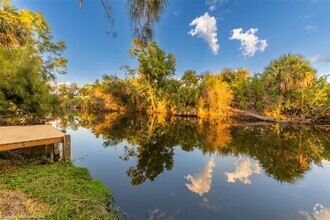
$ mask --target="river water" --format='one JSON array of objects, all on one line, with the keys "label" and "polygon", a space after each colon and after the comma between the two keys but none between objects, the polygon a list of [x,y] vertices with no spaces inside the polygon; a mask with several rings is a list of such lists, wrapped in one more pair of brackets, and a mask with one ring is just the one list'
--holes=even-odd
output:
[{"label": "river water", "polygon": [[251,124],[225,123],[218,120],[201,120],[190,118],[168,118],[157,115],[148,117],[110,113],[103,115],[84,114],[63,119],[57,124],[71,135],[72,147],[71,157],[75,165],[88,168],[93,178],[102,181],[110,190],[121,214],[131,219],[330,219],[330,131],[320,128],[301,126],[287,126],[272,124],[265,125]]}]

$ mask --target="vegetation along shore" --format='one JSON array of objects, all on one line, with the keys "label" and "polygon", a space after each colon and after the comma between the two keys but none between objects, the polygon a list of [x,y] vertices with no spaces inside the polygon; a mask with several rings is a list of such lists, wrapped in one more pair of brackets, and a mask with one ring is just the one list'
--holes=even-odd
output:
[{"label": "vegetation along shore", "polygon": [[[128,168],[127,173],[132,185],[139,185],[148,180],[152,181],[165,170],[171,170],[174,162],[174,148],[180,145],[186,153],[198,149],[204,154],[231,155],[248,155],[260,162],[268,175],[279,181],[291,183],[301,178],[314,165],[329,159],[328,137],[314,128],[293,129],[276,125],[267,127],[244,128],[236,125],[259,122],[323,125],[330,125],[330,83],[327,75],[320,76],[307,59],[303,55],[287,53],[269,62],[260,73],[253,73],[243,67],[220,69],[216,72],[212,71],[198,72],[192,69],[180,72],[176,70],[176,55],[163,50],[156,41],[152,41],[152,26],[160,20],[160,16],[166,7],[167,1],[154,1],[153,5],[144,1],[127,1],[132,25],[138,31],[127,54],[138,64],[133,67],[123,64],[120,70],[126,74],[119,78],[115,73],[103,75],[102,79],[96,79],[94,83],[79,85],[75,82],[57,83],[58,76],[67,73],[67,60],[63,54],[66,48],[65,42],[56,40],[43,14],[25,9],[16,9],[9,0],[0,1],[0,126],[17,125],[46,124],[59,117],[64,128],[76,125],[93,131],[96,137],[103,136],[103,148],[114,146],[125,141],[123,161],[136,156],[138,165]],[[76,167],[73,162],[61,160],[58,164],[36,154],[34,150],[17,150],[8,152],[0,152],[0,217],[60,219],[120,219],[119,215],[111,199],[111,190],[100,181],[92,179],[88,169]],[[211,180],[199,182],[209,184],[206,192],[210,191],[213,169],[215,165],[214,158],[209,158],[211,171],[204,176]],[[109,5],[102,1],[108,19],[112,21]],[[205,12],[204,18],[215,19]],[[186,180],[194,180],[189,174]],[[209,202],[205,196],[203,202]],[[193,37],[195,32],[189,32]],[[330,130],[325,126],[324,131]],[[255,173],[261,174],[259,169]]]}]

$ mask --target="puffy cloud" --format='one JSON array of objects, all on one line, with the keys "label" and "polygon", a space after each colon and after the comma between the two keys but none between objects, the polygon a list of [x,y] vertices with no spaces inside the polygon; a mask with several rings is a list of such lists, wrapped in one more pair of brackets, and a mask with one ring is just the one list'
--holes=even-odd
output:
[{"label": "puffy cloud", "polygon": [[318,29],[318,27],[314,25],[307,25],[305,28],[306,31],[317,31]]},{"label": "puffy cloud", "polygon": [[190,30],[188,34],[192,36],[196,36],[205,40],[209,45],[211,49],[214,54],[218,54],[219,46],[217,38],[217,31],[216,18],[212,16],[210,16],[207,11],[205,14],[201,16],[194,19],[190,24],[190,26],[195,26],[195,28]]},{"label": "puffy cloud", "polygon": [[243,55],[246,56],[252,56],[258,51],[263,52],[266,48],[268,46],[267,41],[263,39],[259,39],[259,37],[255,35],[258,30],[258,28],[252,28],[247,31],[244,33],[242,28],[237,28],[239,29],[233,29],[231,33],[232,33],[231,37],[228,39],[233,40],[239,40],[241,45],[240,51],[241,50]]},{"label": "puffy cloud", "polygon": [[313,63],[316,62],[330,63],[330,56],[325,56],[317,55],[315,56],[310,58],[309,61]]},{"label": "puffy cloud", "polygon": [[231,173],[229,172],[225,172],[225,174],[227,178],[227,182],[234,183],[238,180],[245,184],[251,184],[251,180],[248,178],[253,174],[260,174],[261,170],[261,169],[258,163],[254,162],[247,158],[241,158],[236,166],[236,168],[235,172]]},{"label": "puffy cloud", "polygon": [[212,178],[213,168],[215,167],[215,163],[213,158],[211,158],[206,165],[202,171],[198,173],[195,173],[193,176],[189,174],[190,175],[184,177],[192,183],[186,183],[185,185],[187,186],[189,190],[200,195],[201,196],[203,196],[203,194],[209,192],[209,191],[211,187]]}]

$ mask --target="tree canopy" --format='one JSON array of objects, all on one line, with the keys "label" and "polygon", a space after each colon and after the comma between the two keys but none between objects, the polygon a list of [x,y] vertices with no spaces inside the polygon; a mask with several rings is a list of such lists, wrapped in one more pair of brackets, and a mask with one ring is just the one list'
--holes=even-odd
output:
[{"label": "tree canopy", "polygon": [[2,1],[0,9],[0,64],[1,68],[0,73],[0,113],[6,115],[10,114],[21,115],[29,115],[33,118],[38,117],[42,118],[57,111],[58,100],[52,89],[53,81],[58,73],[62,74],[66,72],[66,66],[67,60],[61,55],[66,46],[63,41],[54,42],[50,27],[46,22],[42,14],[29,11],[25,9],[18,10],[8,1]]}]

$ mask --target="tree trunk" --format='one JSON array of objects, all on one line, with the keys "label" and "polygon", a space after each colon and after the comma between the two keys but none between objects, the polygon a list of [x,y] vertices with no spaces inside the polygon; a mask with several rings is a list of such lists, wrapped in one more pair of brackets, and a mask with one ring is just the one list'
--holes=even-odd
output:
[{"label": "tree trunk", "polygon": [[268,122],[283,123],[288,123],[289,121],[278,120],[276,119],[270,118],[260,115],[246,111],[245,111],[238,109],[234,108],[230,108],[231,111],[238,116],[249,117],[247,118],[252,118],[262,121]]}]

